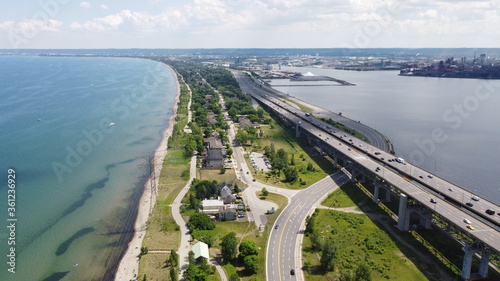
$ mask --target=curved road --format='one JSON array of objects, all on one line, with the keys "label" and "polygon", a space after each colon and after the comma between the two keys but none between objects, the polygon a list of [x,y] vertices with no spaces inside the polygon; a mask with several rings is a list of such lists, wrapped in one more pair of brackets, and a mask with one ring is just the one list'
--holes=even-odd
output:
[{"label": "curved road", "polygon": [[[301,268],[301,244],[303,232],[301,228],[307,216],[317,203],[318,204],[327,195],[349,179],[344,173],[340,171],[318,182],[306,189],[301,191],[292,197],[289,205],[285,208],[276,221],[268,240],[266,262],[266,272],[267,280],[279,281],[284,280],[303,280]],[[295,275],[291,275],[292,268],[295,272]]]},{"label": "curved road", "polygon": [[[313,114],[314,114],[320,117],[330,118],[334,121],[342,124],[349,128],[356,130],[368,138],[370,144],[384,151],[390,152],[392,149],[390,142],[386,137],[376,130],[366,125],[353,120],[335,113],[311,104],[296,98],[288,96],[285,94],[263,84],[261,88],[250,82],[248,80],[242,72],[236,71],[232,71],[232,72],[243,91],[255,95],[268,94],[270,90],[279,97],[289,99],[301,104],[314,110]],[[318,119],[324,126],[329,125],[325,122],[323,122]],[[253,83],[260,83],[254,80]]]}]

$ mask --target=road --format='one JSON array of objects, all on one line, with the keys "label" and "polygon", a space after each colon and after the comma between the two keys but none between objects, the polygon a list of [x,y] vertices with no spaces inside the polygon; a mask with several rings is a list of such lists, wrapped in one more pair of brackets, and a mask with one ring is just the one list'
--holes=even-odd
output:
[{"label": "road", "polygon": [[[389,152],[392,150],[389,140],[379,132],[372,128],[366,125],[356,121],[330,111],[303,101],[294,97],[291,97],[270,87],[264,85],[260,88],[254,86],[243,76],[246,75],[238,71],[232,71],[233,75],[234,75],[243,91],[249,93],[254,93],[259,95],[264,94],[269,94],[269,91],[282,98],[291,100],[297,103],[301,104],[314,110],[313,114],[327,119],[330,118],[334,121],[346,126],[347,127],[355,130],[366,136],[369,142],[375,147],[381,150]],[[318,119],[317,121],[324,126],[329,124]]]},{"label": "road", "polygon": [[[299,124],[300,128],[321,141],[325,147],[329,146],[366,169],[373,172],[380,180],[399,189],[405,194],[414,199],[421,204],[434,211],[466,233],[485,243],[496,252],[500,253],[500,235],[498,227],[500,223],[500,216],[494,215],[486,215],[483,211],[490,209],[498,211],[500,207],[486,200],[474,201],[473,208],[468,208],[464,205],[470,200],[470,192],[466,198],[467,191],[428,172],[408,163],[400,163],[396,161],[390,161],[394,156],[352,136],[336,129],[332,129],[314,118],[306,117],[304,113],[277,98],[270,95],[258,87],[254,86],[240,76],[238,80],[241,84],[244,91],[250,93],[253,97],[276,111],[294,124]],[[465,218],[469,219],[476,230],[470,230],[464,222]],[[435,199],[438,203],[430,203],[431,199]],[[474,210],[476,215],[472,215],[471,210]],[[496,224],[492,226],[489,220]],[[376,152],[381,154],[375,155]]]},{"label": "road", "polygon": [[[268,239],[266,263],[266,272],[267,280],[303,280],[302,271],[299,269],[302,267],[301,258],[301,244],[303,232],[303,224],[308,214],[313,210],[317,204],[320,204],[324,197],[350,179],[341,171],[333,175],[329,176],[306,189],[299,192],[291,198],[289,205],[285,208],[276,221]],[[295,272],[295,275],[291,275],[292,268]]]}]

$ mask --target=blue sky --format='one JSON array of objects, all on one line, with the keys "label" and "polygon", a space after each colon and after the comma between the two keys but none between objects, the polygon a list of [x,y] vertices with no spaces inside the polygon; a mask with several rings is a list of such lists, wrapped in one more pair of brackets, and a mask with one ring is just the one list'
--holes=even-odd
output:
[{"label": "blue sky", "polygon": [[433,0],[255,0],[146,0],[142,1],[120,0],[101,1],[49,0],[26,0],[22,1],[4,1],[0,18],[0,48],[14,49],[19,48],[317,48],[350,47],[357,48],[398,47],[500,47],[500,0],[437,1]]}]

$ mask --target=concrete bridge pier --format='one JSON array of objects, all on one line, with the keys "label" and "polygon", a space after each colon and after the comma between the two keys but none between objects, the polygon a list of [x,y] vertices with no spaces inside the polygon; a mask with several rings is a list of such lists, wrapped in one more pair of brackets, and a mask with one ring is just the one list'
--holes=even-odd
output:
[{"label": "concrete bridge pier", "polygon": [[295,127],[295,137],[298,138],[300,137],[299,126],[298,122]]},{"label": "concrete bridge pier", "polygon": [[338,156],[335,155],[333,156],[334,160],[334,168],[338,168]]},{"label": "concrete bridge pier", "polygon": [[479,275],[484,278],[487,278],[488,274],[489,260],[490,252],[486,250],[482,253],[479,269]]},{"label": "concrete bridge pier", "polygon": [[471,268],[472,264],[472,260],[475,253],[475,249],[474,249],[467,244],[461,249],[465,252],[462,269],[462,273],[461,277],[465,280],[471,279],[470,278]]},{"label": "concrete bridge pier", "polygon": [[400,198],[399,208],[398,215],[398,227],[400,231],[408,231],[409,229],[410,210],[407,207],[407,203],[408,199],[406,195],[401,193]]},{"label": "concrete bridge pier", "polygon": [[374,182],[374,189],[373,198],[373,202],[377,203],[379,199],[380,185],[378,183]]},{"label": "concrete bridge pier", "polygon": [[391,192],[390,188],[385,188],[385,200],[386,202],[390,202],[391,200]]},{"label": "concrete bridge pier", "polygon": [[426,229],[430,229],[431,227],[431,220],[430,220],[424,216],[420,216],[420,225],[421,225]]}]

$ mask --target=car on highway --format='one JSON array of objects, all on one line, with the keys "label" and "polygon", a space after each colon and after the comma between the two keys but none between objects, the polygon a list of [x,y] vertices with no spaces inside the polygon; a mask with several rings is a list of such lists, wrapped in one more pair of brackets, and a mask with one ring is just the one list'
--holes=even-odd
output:
[{"label": "car on highway", "polygon": [[431,197],[430,202],[435,204],[436,203],[438,202],[433,198],[432,199]]},{"label": "car on highway", "polygon": [[278,229],[278,225],[279,227],[278,223],[277,226],[276,224],[274,228],[277,229]]},{"label": "car on highway", "polygon": [[487,209],[486,212],[486,213],[490,215],[494,215],[495,213],[495,211],[491,209]]},{"label": "car on highway", "polygon": [[470,224],[466,226],[468,229],[472,230],[476,229],[471,225]]},{"label": "car on highway", "polygon": [[454,190],[450,187],[449,189],[448,187],[448,191],[454,192],[452,191]]},{"label": "car on highway", "polygon": [[418,176],[420,177],[418,178],[423,179],[423,176],[421,175]]},{"label": "car on highway", "polygon": [[480,200],[478,196],[472,196],[471,199],[475,201],[479,201]]},{"label": "car on highway", "polygon": [[471,224],[470,220],[469,220],[465,218],[464,218],[463,222],[467,224]]},{"label": "car on highway", "polygon": [[473,207],[473,204],[471,202],[468,202],[467,201],[466,206],[471,207]]},{"label": "car on highway", "polygon": [[431,179],[434,177],[431,175],[426,176]]},{"label": "car on highway", "polygon": [[295,275],[295,270],[293,269],[290,270],[290,275]]}]

